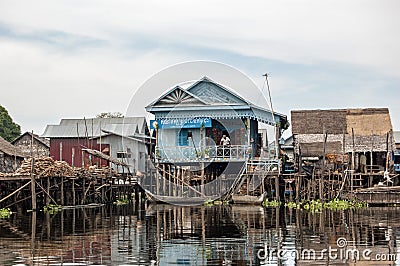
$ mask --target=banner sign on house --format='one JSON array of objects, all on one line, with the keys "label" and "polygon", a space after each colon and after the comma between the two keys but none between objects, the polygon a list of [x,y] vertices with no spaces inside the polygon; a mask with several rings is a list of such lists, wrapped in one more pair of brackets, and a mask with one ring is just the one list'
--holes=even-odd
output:
[{"label": "banner sign on house", "polygon": [[202,126],[207,127],[212,127],[212,122],[211,118],[189,118],[185,119],[166,119],[150,120],[150,129],[155,129],[155,121],[158,125],[158,129],[164,129],[185,128],[201,128]]}]

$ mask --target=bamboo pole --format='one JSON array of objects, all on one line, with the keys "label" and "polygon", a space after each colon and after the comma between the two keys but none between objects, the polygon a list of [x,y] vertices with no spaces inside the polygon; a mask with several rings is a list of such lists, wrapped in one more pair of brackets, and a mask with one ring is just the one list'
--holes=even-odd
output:
[{"label": "bamboo pole", "polygon": [[372,176],[373,160],[373,150],[374,142],[373,131],[371,131],[371,143],[370,158],[370,179]]},{"label": "bamboo pole", "polygon": [[[201,195],[202,196],[206,196],[201,192],[199,191],[194,188],[188,183],[183,180],[176,178],[176,182],[178,182],[178,181],[182,183],[188,187],[190,189],[196,193]],[[171,173],[167,173],[171,179],[172,178],[175,176],[175,172],[173,175]],[[170,183],[171,185],[171,182]]]},{"label": "bamboo pole", "polygon": [[34,173],[34,165],[33,148],[33,131],[32,129],[31,136],[31,171],[30,175],[31,179],[30,185],[31,183],[31,194],[32,198],[31,199],[32,211],[36,211],[37,206],[36,205],[36,189]]},{"label": "bamboo pole", "polygon": [[[83,176],[82,181],[83,181],[82,184],[82,191],[84,194],[86,190],[85,185],[85,179]],[[81,203],[82,204],[84,204],[85,198],[85,196],[82,196]],[[111,192],[112,190],[112,184],[111,186]],[[112,199],[112,193],[110,198]]]},{"label": "bamboo pole", "polygon": [[[324,180],[326,165],[326,149],[328,134],[328,132],[326,132],[324,133],[324,137],[323,154],[323,161],[322,174],[320,175],[319,184],[319,198],[321,201],[324,200],[323,189],[324,191]],[[325,129],[323,130],[325,131]]]},{"label": "bamboo pole", "polygon": [[76,200],[75,185],[75,179],[73,179],[72,182],[72,190],[73,204],[71,205],[75,205],[76,204]]},{"label": "bamboo pole", "polygon": [[280,201],[280,197],[279,186],[279,177],[278,174],[275,178],[275,186],[276,200],[279,201]]},{"label": "bamboo pole", "polygon": [[163,186],[161,195],[165,195],[167,194],[166,187],[166,168],[165,164],[162,164],[162,171],[163,175],[162,173],[163,177],[162,186]]},{"label": "bamboo pole", "polygon": [[[45,191],[49,192],[50,190],[50,178],[48,177],[47,176],[46,187],[47,185],[46,189],[48,189]],[[49,205],[50,204],[50,200],[49,195],[47,192],[46,201],[46,205]]]},{"label": "bamboo pole", "polygon": [[61,205],[64,205],[64,178],[62,175],[61,180]]},{"label": "bamboo pole", "polygon": [[20,191],[26,187],[31,184],[32,181],[28,181],[27,183],[20,187],[10,194],[1,199],[0,198],[0,203],[4,201],[8,198],[12,196]]},{"label": "bamboo pole", "polygon": [[354,128],[352,128],[352,158],[351,179],[350,177],[351,181],[349,182],[351,182],[350,186],[351,192],[353,192],[354,178],[355,162],[355,145],[354,132]]},{"label": "bamboo pole", "polygon": [[[39,186],[39,187],[48,197],[51,201],[53,201],[54,204],[58,204],[57,203],[51,196],[48,192],[48,191],[45,190],[40,184],[36,182],[37,186]],[[49,191],[51,187],[48,185],[48,189]]]},{"label": "bamboo pole", "polygon": [[204,177],[205,171],[204,166],[204,162],[201,162],[201,188],[200,190],[203,195],[204,192]]},{"label": "bamboo pole", "polygon": [[171,170],[171,166],[169,163],[168,168],[168,181],[169,179],[168,186],[168,196],[171,196],[172,194],[172,180],[173,182],[172,177]]}]

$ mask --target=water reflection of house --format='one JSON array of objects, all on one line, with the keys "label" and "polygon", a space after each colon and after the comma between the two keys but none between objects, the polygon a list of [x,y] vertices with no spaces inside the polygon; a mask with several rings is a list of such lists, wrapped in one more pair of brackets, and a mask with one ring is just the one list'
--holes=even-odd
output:
[{"label": "water reflection of house", "polygon": [[[155,115],[155,120],[151,121],[150,128],[155,129],[157,141],[155,153],[158,163],[166,168],[173,166],[198,167],[199,173],[193,172],[203,184],[204,179],[210,181],[223,172],[227,173],[228,162],[232,170],[231,174],[237,176],[244,163],[248,160],[260,156],[261,152],[261,139],[258,133],[259,123],[274,126],[279,123],[284,128],[287,124],[287,116],[276,113],[272,114],[270,111],[249,102],[229,89],[205,77],[186,88],[177,86],[170,90],[148,105],[145,110]],[[223,145],[222,140],[224,134],[230,138],[229,145]],[[203,163],[204,167],[199,165]]]},{"label": "water reflection of house", "polygon": [[298,157],[300,154],[303,160],[313,160],[318,161],[322,159],[324,155],[324,145],[326,158],[331,162],[332,169],[341,163],[350,163],[351,154],[354,150],[355,156],[355,169],[364,172],[371,171],[384,171],[394,147],[392,126],[388,108],[370,108],[366,109],[348,109],[326,110],[297,110],[291,112],[292,131],[294,136],[295,152]]},{"label": "water reflection of house", "polygon": [[42,136],[50,139],[50,156],[57,160],[63,160],[74,166],[107,165],[106,161],[97,158],[93,158],[90,154],[83,151],[82,149],[91,149],[100,151],[114,158],[118,158],[125,163],[132,166],[132,170],[144,170],[145,166],[145,155],[147,152],[146,140],[149,136],[149,131],[144,117],[126,117],[124,118],[101,118],[79,119],[62,119],[59,125],[48,125],[45,130]]}]

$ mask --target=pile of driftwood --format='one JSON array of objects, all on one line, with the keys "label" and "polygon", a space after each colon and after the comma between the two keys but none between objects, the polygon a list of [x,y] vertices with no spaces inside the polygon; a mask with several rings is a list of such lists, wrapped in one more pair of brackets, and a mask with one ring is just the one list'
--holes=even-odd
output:
[{"label": "pile of driftwood", "polygon": [[[117,177],[119,176],[118,172],[113,169],[109,167],[100,167],[92,166],[87,169],[83,168],[73,168],[67,163],[63,161],[56,161],[49,157],[44,157],[40,158],[34,158],[33,174],[36,176],[45,177],[54,177],[58,176],[71,177],[80,177],[89,179],[102,178]],[[20,167],[13,173],[0,173],[0,177],[27,176],[31,175],[32,163],[32,159],[31,158],[24,160]]]},{"label": "pile of driftwood", "polygon": [[4,173],[0,172],[0,177],[11,177],[15,174],[13,173]]},{"label": "pile of driftwood", "polygon": [[[55,161],[50,157],[43,157],[34,159],[33,174],[38,175],[43,177],[60,176],[74,176],[74,172],[73,168],[63,161]],[[24,160],[20,167],[16,171],[13,175],[30,175],[32,167],[32,159],[31,158]]]},{"label": "pile of driftwood", "polygon": [[75,171],[75,176],[79,177],[92,178],[104,178],[115,177],[119,176],[118,172],[113,169],[109,167],[103,167],[99,168],[95,166],[92,166],[88,168],[90,169],[79,168],[75,168],[74,173]]}]

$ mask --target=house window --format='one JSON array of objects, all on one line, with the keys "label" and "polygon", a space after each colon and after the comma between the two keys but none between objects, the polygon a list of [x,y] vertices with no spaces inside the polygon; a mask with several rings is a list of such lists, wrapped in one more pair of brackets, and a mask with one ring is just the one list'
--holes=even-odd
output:
[{"label": "house window", "polygon": [[178,146],[188,146],[188,129],[183,129],[185,128],[181,129],[180,130],[178,134]]},{"label": "house window", "polygon": [[117,152],[117,158],[131,158],[131,153],[125,152],[121,151],[123,152]]}]

